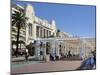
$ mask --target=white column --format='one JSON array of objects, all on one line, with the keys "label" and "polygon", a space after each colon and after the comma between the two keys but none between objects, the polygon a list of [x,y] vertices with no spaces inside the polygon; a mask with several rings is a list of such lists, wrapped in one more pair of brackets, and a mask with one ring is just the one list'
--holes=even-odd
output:
[{"label": "white column", "polygon": [[43,45],[43,54],[45,58],[46,55],[46,42],[44,40]]},{"label": "white column", "polygon": [[36,57],[39,61],[40,59],[40,42],[38,41],[36,41],[35,48]]},{"label": "white column", "polygon": [[45,29],[45,36],[47,39],[47,29]]},{"label": "white column", "polygon": [[77,48],[76,52],[77,51],[76,53],[78,56],[79,52],[79,47],[77,46],[76,50]]},{"label": "white column", "polygon": [[42,39],[44,36],[44,30],[42,26]]},{"label": "white column", "polygon": [[47,38],[49,34],[49,30],[47,30]]},{"label": "white column", "polygon": [[55,51],[55,41],[53,39],[52,44],[52,52],[54,55]]},{"label": "white column", "polygon": [[85,49],[84,51],[84,45],[82,40],[80,43],[80,56],[84,61],[85,57],[84,53]]},{"label": "white column", "polygon": [[62,41],[62,54],[64,55],[65,50],[64,49],[64,43]]},{"label": "white column", "polygon": [[51,48],[50,53],[54,58],[55,60],[55,40],[51,40],[50,42],[51,44]]},{"label": "white column", "polygon": [[57,45],[58,47],[58,42],[56,40],[55,44],[56,54],[57,57],[58,55],[58,49]]},{"label": "white column", "polygon": [[36,39],[36,24],[33,23],[32,26],[32,38],[35,39]]},{"label": "white column", "polygon": [[59,49],[60,51],[59,46],[59,41],[57,41],[56,44],[56,57],[57,55],[60,59],[60,54]]},{"label": "white column", "polygon": [[40,34],[41,30],[39,26],[38,30],[39,28],[38,32],[39,30],[39,37],[40,39]]},{"label": "white column", "polygon": [[28,35],[29,37],[28,30],[28,25],[26,25],[26,46],[28,43]]}]

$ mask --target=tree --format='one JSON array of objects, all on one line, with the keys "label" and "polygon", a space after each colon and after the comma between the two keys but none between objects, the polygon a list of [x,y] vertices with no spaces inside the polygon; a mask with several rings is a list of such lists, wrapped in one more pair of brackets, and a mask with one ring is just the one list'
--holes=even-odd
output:
[{"label": "tree", "polygon": [[34,55],[33,51],[33,47],[34,47],[33,43],[28,44],[30,45],[26,45],[26,49],[27,48],[29,53],[31,56]]},{"label": "tree", "polygon": [[17,36],[16,45],[16,49],[15,54],[17,58],[18,54],[18,45],[19,41],[20,29],[24,27],[25,27],[27,18],[25,16],[24,10],[20,9],[16,9],[19,11],[14,10],[14,13],[12,13],[12,26],[14,26],[14,24],[17,28],[17,34],[16,38]]}]

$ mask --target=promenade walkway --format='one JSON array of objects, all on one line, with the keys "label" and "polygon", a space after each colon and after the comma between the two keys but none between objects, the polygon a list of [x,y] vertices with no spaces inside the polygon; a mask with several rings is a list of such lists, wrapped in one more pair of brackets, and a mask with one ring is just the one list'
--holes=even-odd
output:
[{"label": "promenade walkway", "polygon": [[12,65],[12,67],[11,71],[13,74],[18,73],[32,73],[41,72],[45,72],[58,71],[64,71],[75,70],[81,65],[81,61],[63,61],[59,60],[61,61],[52,61],[45,63],[39,63],[29,62],[25,64],[20,65],[19,63],[20,66],[14,67],[14,65]]}]

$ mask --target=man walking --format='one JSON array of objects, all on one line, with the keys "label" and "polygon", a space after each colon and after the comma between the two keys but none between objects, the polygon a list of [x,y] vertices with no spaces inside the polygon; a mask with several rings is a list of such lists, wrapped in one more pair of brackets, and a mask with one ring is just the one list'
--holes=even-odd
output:
[{"label": "man walking", "polygon": [[28,61],[29,54],[28,53],[28,49],[26,49],[25,54],[25,60]]}]

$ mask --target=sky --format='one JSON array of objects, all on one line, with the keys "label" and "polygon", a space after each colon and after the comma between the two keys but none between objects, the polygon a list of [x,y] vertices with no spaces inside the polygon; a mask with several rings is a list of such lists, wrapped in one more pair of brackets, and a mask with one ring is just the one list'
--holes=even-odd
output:
[{"label": "sky", "polygon": [[28,2],[18,1],[20,2],[16,1],[13,1],[13,3],[16,3],[21,5],[24,6],[27,4],[31,4],[34,7],[35,13],[36,16],[42,19],[45,19],[49,21],[47,22],[52,22],[50,21],[54,20],[56,21],[56,25],[59,30],[60,28],[60,31],[63,31],[71,34],[75,36],[84,37],[95,37],[96,33],[95,26],[96,28],[96,8],[95,6],[85,5],[65,4],[52,3],[36,2]]}]

